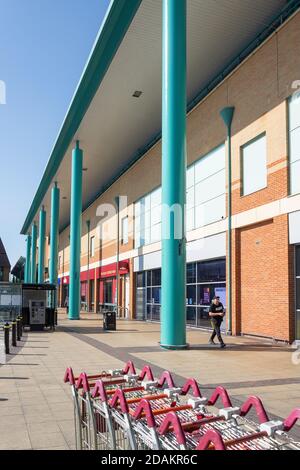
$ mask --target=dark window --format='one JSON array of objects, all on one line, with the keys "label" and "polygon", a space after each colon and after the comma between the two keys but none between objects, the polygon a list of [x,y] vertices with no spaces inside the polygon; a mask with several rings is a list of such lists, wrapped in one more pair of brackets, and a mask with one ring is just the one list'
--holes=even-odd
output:
[{"label": "dark window", "polygon": [[147,290],[147,303],[152,303],[152,289],[148,287]]},{"label": "dark window", "polygon": [[187,301],[187,305],[196,305],[196,285],[187,285],[187,290],[186,288],[187,295],[186,293]]},{"label": "dark window", "polygon": [[112,280],[105,280],[104,283],[104,303],[108,303],[109,304],[113,303],[112,294]]},{"label": "dark window", "polygon": [[152,271],[149,271],[146,273],[147,277],[147,286],[152,286]]},{"label": "dark window", "polygon": [[152,271],[152,286],[160,286],[161,284],[161,269],[157,269]]},{"label": "dark window", "polygon": [[192,325],[195,326],[196,324],[196,307],[190,307],[188,306],[186,310],[186,320],[188,325]]},{"label": "dark window", "polygon": [[144,287],[145,285],[145,273],[143,272],[141,272],[137,274],[137,287]]},{"label": "dark window", "polygon": [[212,282],[225,281],[226,277],[226,265],[225,258],[221,260],[215,260],[207,262],[198,262],[197,273],[198,282]]},{"label": "dark window", "polygon": [[196,263],[192,263],[187,265],[187,273],[186,271],[187,277],[187,284],[197,283],[196,282]]},{"label": "dark window", "polygon": [[210,317],[209,316],[209,308],[207,307],[201,307],[197,309],[197,326],[202,327],[211,327]]},{"label": "dark window", "polygon": [[300,310],[300,278],[297,278],[296,281],[296,306],[297,310]]},{"label": "dark window", "polygon": [[296,276],[300,276],[300,246],[297,246],[296,249]]},{"label": "dark window", "polygon": [[154,300],[154,303],[157,304],[161,304],[161,287],[153,287],[152,290],[152,296]]}]

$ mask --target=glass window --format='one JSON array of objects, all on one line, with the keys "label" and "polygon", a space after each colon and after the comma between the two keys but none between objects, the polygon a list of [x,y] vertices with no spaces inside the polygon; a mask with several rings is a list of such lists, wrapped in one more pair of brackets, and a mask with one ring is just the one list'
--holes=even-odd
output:
[{"label": "glass window", "polygon": [[153,287],[152,290],[152,295],[153,303],[156,304],[161,304],[161,287]]},{"label": "glass window", "polygon": [[90,256],[93,257],[95,256],[95,238],[94,236],[90,238]]},{"label": "glass window", "polygon": [[160,286],[161,284],[161,269],[157,269],[152,271],[152,285],[155,286]]},{"label": "glass window", "polygon": [[148,286],[147,291],[147,303],[153,303],[152,298],[152,291],[151,287],[149,288]]},{"label": "glass window", "polygon": [[193,307],[187,306],[186,311],[186,320],[187,324],[192,326],[196,326],[196,311],[197,311],[196,307]]},{"label": "glass window", "polygon": [[242,147],[242,166],[243,196],[248,195],[264,188],[267,186],[267,157],[266,136],[265,134],[252,141]]},{"label": "glass window", "polygon": [[137,273],[137,287],[140,288],[145,286],[145,273],[143,272],[139,272],[141,273]]},{"label": "glass window", "polygon": [[225,258],[220,260],[215,260],[204,262],[198,262],[198,268],[197,272],[198,282],[212,282],[225,281],[226,277],[226,262]]},{"label": "glass window", "polygon": [[296,276],[299,276],[300,278],[300,246],[296,246]]},{"label": "glass window", "polygon": [[187,273],[186,271],[187,279],[187,284],[197,283],[196,282],[196,263],[191,263],[187,265]]},{"label": "glass window", "polygon": [[147,286],[152,286],[152,271],[147,271]]},{"label": "glass window", "polygon": [[296,278],[296,309],[299,310],[300,310],[300,278]]},{"label": "glass window", "polygon": [[157,242],[161,240],[161,188],[158,188],[135,203],[135,247],[138,248],[142,246]]},{"label": "glass window", "polygon": [[122,237],[122,244],[127,244],[128,242],[128,216],[123,218],[121,223]]},{"label": "glass window", "polygon": [[202,158],[190,167],[187,172],[187,195],[186,193],[187,204],[186,225],[188,231],[220,220],[226,216],[226,201],[225,197],[226,185],[225,162],[225,145],[221,145]]},{"label": "glass window", "polygon": [[196,305],[196,285],[187,285],[186,290],[186,304],[189,305]]}]

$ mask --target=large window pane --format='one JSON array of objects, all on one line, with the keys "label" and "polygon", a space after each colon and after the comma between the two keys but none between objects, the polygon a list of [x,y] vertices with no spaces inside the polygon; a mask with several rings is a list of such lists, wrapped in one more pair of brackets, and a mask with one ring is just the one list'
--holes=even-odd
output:
[{"label": "large window pane", "polygon": [[195,226],[195,209],[193,208],[188,210],[187,209],[186,218],[186,229],[187,231],[194,230]]},{"label": "large window pane", "polygon": [[141,273],[137,273],[137,287],[140,288],[145,286],[145,273],[143,272],[139,272]]},{"label": "large window pane", "polygon": [[157,189],[151,193],[151,208],[155,208],[156,206],[161,205],[161,188],[159,188]]},{"label": "large window pane", "polygon": [[225,146],[223,145],[216,149],[212,150],[209,154],[201,158],[195,165],[195,184],[225,168]]},{"label": "large window pane", "polygon": [[225,258],[221,260],[214,260],[206,262],[198,262],[198,282],[214,282],[225,281],[226,277],[226,263]]},{"label": "large window pane", "polygon": [[200,327],[207,328],[211,328],[211,323],[209,315],[209,307],[198,307],[197,310],[197,326]]},{"label": "large window pane", "polygon": [[197,206],[205,202],[215,198],[225,193],[225,168],[217,173],[202,181],[196,185],[195,190],[195,205]]},{"label": "large window pane", "polygon": [[300,276],[300,246],[297,246],[296,249],[296,276]]},{"label": "large window pane", "polygon": [[300,278],[297,278],[296,281],[296,306],[297,310],[300,310]]},{"label": "large window pane", "polygon": [[153,303],[156,304],[161,304],[161,287],[153,287],[152,289],[152,293]]},{"label": "large window pane", "polygon": [[196,285],[187,285],[186,290],[186,304],[189,305],[196,305]]},{"label": "large window pane", "polygon": [[192,326],[196,326],[196,314],[197,310],[196,307],[187,307],[186,310],[186,319],[187,325]]},{"label": "large window pane", "polygon": [[196,263],[191,263],[187,265],[187,271],[186,269],[187,279],[187,284],[196,283]]},{"label": "large window pane", "polygon": [[157,269],[152,271],[152,285],[155,286],[160,286],[161,284],[161,269]]},{"label": "large window pane", "polygon": [[223,219],[226,215],[226,199],[225,194],[222,195],[212,200],[206,202],[200,205],[195,208],[195,227],[198,228],[215,222]]},{"label": "large window pane", "polygon": [[291,194],[295,194],[300,193],[300,176],[299,178],[300,172],[300,160],[290,164],[290,186]]},{"label": "large window pane", "polygon": [[291,99],[289,103],[290,117],[290,130],[292,130],[298,127],[300,127],[300,93],[297,94],[299,95],[294,95]]},{"label": "large window pane", "polygon": [[195,166],[193,165],[187,169],[186,185],[187,189],[194,186],[194,182]]},{"label": "large window pane", "polygon": [[298,160],[300,160],[300,127],[290,132],[290,162],[294,162]]},{"label": "large window pane", "polygon": [[267,163],[266,140],[266,136],[264,135],[249,143],[242,147],[242,153],[243,182],[243,195],[248,195],[264,188],[267,186]]}]

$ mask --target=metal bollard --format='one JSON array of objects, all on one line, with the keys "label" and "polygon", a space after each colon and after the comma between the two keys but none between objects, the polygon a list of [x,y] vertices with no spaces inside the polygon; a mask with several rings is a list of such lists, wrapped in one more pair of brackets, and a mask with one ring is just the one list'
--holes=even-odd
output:
[{"label": "metal bollard", "polygon": [[4,336],[5,348],[5,352],[6,354],[10,354],[9,336],[9,331],[10,327],[9,323],[6,323],[4,326]]},{"label": "metal bollard", "polygon": [[19,315],[16,319],[16,323],[17,341],[21,341],[20,326],[20,318]]},{"label": "metal bollard", "polygon": [[20,315],[20,336],[22,339],[23,331],[23,317]]},{"label": "metal bollard", "polygon": [[17,323],[18,322],[14,321],[12,323],[12,346],[16,347],[17,345]]}]

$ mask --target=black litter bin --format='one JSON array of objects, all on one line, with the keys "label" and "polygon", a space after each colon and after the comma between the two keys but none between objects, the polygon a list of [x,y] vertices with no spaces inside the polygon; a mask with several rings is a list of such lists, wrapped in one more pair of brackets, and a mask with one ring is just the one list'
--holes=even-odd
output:
[{"label": "black litter bin", "polygon": [[103,330],[107,331],[110,330],[116,330],[116,312],[111,310],[107,310],[103,311]]}]

